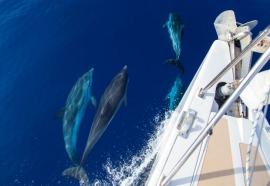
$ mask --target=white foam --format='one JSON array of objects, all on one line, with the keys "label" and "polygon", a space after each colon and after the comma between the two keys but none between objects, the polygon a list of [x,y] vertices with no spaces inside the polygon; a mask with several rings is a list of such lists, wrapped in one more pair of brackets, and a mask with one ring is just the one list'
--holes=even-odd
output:
[{"label": "white foam", "polygon": [[166,112],[164,121],[162,116],[158,115],[154,118],[156,128],[154,132],[150,137],[145,146],[136,154],[126,159],[122,159],[118,165],[114,165],[114,164],[109,158],[104,166],[104,168],[107,172],[107,180],[95,180],[93,185],[97,186],[102,185],[125,186],[138,185],[138,183],[142,181],[143,174],[146,170],[147,167],[152,161],[155,157],[162,143],[162,138],[164,130],[167,125],[169,118],[171,114],[170,112]]}]

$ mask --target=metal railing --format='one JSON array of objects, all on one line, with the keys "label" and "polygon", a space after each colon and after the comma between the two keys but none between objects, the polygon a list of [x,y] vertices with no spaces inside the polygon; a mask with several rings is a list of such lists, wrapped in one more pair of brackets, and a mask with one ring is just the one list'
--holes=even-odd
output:
[{"label": "metal railing", "polygon": [[218,81],[219,81],[221,77],[222,77],[233,67],[240,61],[241,61],[244,56],[249,52],[253,49],[252,48],[264,39],[270,32],[270,25],[268,25],[251,43],[236,57],[216,76],[205,88],[200,91],[198,96],[202,98],[207,91]]},{"label": "metal railing", "polygon": [[[165,186],[166,186],[187,160],[201,143],[205,138],[207,135],[209,130],[212,129],[225,113],[229,108],[235,101],[237,99],[244,89],[248,84],[254,77],[263,67],[267,62],[270,58],[270,47],[268,47],[268,48],[257,61],[254,65],[250,71],[243,80],[239,86],[223,105],[218,112],[209,123],[207,126],[193,143],[176,165],[172,170],[162,181],[160,185]],[[248,48],[250,48],[244,51],[241,53],[245,53],[252,49],[253,46],[260,41],[270,32],[269,27],[270,29],[270,24],[264,31],[264,32],[257,37],[256,36],[256,41],[251,43]],[[209,83],[209,87],[208,85],[204,90],[205,90],[210,87],[215,83]],[[223,69],[222,74],[226,73]],[[220,78],[222,76],[219,76],[214,79]],[[233,60],[231,63],[236,61],[238,60]],[[230,65],[230,67],[232,66],[234,65]],[[236,57],[239,58],[241,57]]]}]

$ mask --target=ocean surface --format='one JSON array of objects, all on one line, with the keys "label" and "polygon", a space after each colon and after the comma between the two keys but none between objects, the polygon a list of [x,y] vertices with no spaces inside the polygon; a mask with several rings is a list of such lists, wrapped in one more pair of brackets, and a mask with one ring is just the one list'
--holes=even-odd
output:
[{"label": "ocean surface", "polygon": [[[165,98],[179,73],[183,81],[184,86],[188,86],[212,43],[217,38],[213,24],[217,15],[226,10],[234,10],[238,21],[244,23],[255,19],[260,22],[252,31],[255,36],[270,23],[270,0],[251,0],[247,1],[219,0],[202,1],[198,0],[181,1],[173,0],[144,1],[104,0],[60,0],[56,1],[40,0],[0,0],[0,138],[0,186],[16,185],[37,186],[56,186],[79,185],[78,181],[74,179],[68,179],[61,176],[63,170],[71,166],[64,144],[61,120],[53,120],[53,115],[64,106],[68,95],[72,87],[80,76],[94,67],[92,91],[99,102],[105,89],[116,74],[126,65],[128,66],[129,82],[127,93],[128,103],[127,109],[121,106],[107,129],[89,154],[85,168],[93,185],[142,185],[144,178],[145,168],[156,150],[161,129],[166,121],[166,112],[170,103]],[[167,29],[162,27],[171,11],[175,11],[179,13],[185,25],[180,58],[185,67],[185,75],[180,74],[180,70],[169,65],[163,66],[164,61],[175,57]],[[89,105],[81,124],[77,145],[78,154],[81,158],[96,109]],[[270,69],[269,63],[264,69]]]}]

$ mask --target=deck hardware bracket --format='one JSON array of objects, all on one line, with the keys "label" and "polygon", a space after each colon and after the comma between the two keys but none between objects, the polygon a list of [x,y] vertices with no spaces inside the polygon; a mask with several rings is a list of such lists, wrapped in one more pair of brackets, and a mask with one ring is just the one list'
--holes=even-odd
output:
[{"label": "deck hardware bracket", "polygon": [[199,91],[198,97],[203,98],[205,93],[201,87]]},{"label": "deck hardware bracket", "polygon": [[186,112],[185,116],[182,121],[182,123],[183,124],[179,123],[178,128],[180,130],[179,135],[183,137],[183,138],[187,138],[188,135],[193,123],[196,116],[197,112],[191,109],[190,108],[188,112]]},{"label": "deck hardware bracket", "polygon": [[187,114],[186,110],[185,112],[184,110],[181,115],[180,120],[177,126],[177,129],[180,130],[181,130],[182,126],[183,126],[184,120]]}]

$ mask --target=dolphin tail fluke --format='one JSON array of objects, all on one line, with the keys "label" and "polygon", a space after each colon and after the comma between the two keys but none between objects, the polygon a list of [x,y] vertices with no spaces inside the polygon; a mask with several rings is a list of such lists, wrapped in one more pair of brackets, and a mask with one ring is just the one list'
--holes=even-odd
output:
[{"label": "dolphin tail fluke", "polygon": [[184,71],[184,67],[180,61],[176,59],[168,59],[170,60],[166,60],[166,61],[162,63],[165,64],[171,64],[175,66],[181,70],[184,75],[185,69]]},{"label": "dolphin tail fluke", "polygon": [[83,168],[84,167],[77,166],[79,167],[75,167],[69,168],[63,171],[62,176],[67,176],[72,177],[78,180],[79,180],[80,183],[84,185],[88,185],[90,184],[89,179],[87,175],[87,174]]}]

